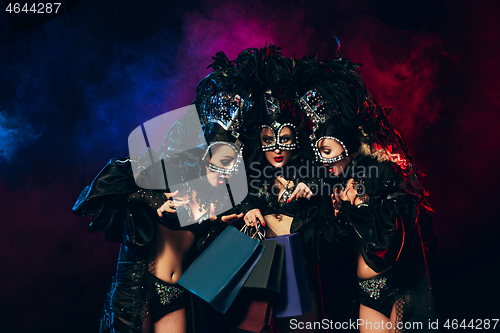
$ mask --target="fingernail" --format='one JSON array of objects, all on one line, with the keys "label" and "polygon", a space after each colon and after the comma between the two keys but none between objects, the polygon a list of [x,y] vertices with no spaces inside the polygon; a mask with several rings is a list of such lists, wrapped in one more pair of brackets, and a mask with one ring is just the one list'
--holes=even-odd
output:
[{"label": "fingernail", "polygon": [[266,225],[264,221],[262,224],[264,227]]},{"label": "fingernail", "polygon": [[289,198],[286,202],[287,205],[290,201],[290,200]]}]

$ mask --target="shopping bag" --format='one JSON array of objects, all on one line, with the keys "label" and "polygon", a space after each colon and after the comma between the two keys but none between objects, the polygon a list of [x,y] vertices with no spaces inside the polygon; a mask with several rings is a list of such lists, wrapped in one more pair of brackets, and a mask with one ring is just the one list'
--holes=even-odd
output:
[{"label": "shopping bag", "polygon": [[280,291],[284,259],[284,245],[279,243],[275,240],[262,240],[261,243],[265,248],[263,253],[257,264],[251,273],[244,285],[244,288],[251,288],[271,290],[279,293]]},{"label": "shopping bag", "polygon": [[187,289],[207,302],[215,309],[221,313],[225,313],[234,300],[253,269],[257,263],[263,252],[263,248],[259,241],[251,238],[240,232],[232,226],[228,226],[186,270],[177,283]]},{"label": "shopping bag", "polygon": [[276,293],[272,291],[264,289],[246,288],[244,287],[240,292],[234,302],[225,314],[226,320],[230,325],[232,327],[251,332],[270,332],[270,321],[272,316],[273,300]]},{"label": "shopping bag", "polygon": [[312,310],[312,306],[307,275],[299,234],[295,233],[269,238],[271,240],[275,240],[279,243],[284,244],[284,249],[285,257],[283,270],[284,269],[280,293],[276,297],[274,303],[274,316],[278,318],[283,317],[299,316]]},{"label": "shopping bag", "polygon": [[284,258],[284,245],[276,242],[275,240],[262,240],[261,243],[265,249],[257,264],[251,273],[234,302],[226,313],[226,319],[232,327],[251,332],[269,332],[273,298],[280,289]]}]

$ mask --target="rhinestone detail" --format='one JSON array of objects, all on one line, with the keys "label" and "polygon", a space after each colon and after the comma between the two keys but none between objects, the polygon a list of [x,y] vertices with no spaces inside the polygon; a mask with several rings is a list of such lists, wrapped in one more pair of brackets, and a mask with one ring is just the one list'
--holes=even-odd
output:
[{"label": "rhinestone detail", "polygon": [[[335,137],[329,136],[323,136],[317,140],[315,144],[312,144],[312,147],[315,153],[316,157],[316,161],[322,163],[326,164],[330,164],[335,163],[343,159],[348,156],[349,156],[347,149],[345,145],[342,141]],[[324,139],[330,139],[334,140],[340,144],[344,150],[342,153],[337,156],[330,158],[324,158],[319,150],[318,146],[319,142]]]},{"label": "rhinestone detail", "polygon": [[[262,124],[261,129],[266,128],[270,129],[273,133],[274,143],[265,145],[262,145],[262,151],[264,152],[277,150],[293,150],[297,148],[298,138],[298,134],[296,130],[296,126],[290,123],[281,124],[275,120],[272,125],[273,126],[263,125]],[[280,142],[280,135],[279,135],[281,131],[284,127],[288,127],[292,128],[295,132],[295,143],[289,144],[284,144]]]},{"label": "rhinestone detail", "polygon": [[205,119],[206,123],[217,123],[227,131],[231,131],[231,133],[235,138],[239,138],[239,130],[242,124],[242,111],[246,104],[249,108],[252,104],[247,102],[237,94],[234,95],[226,92],[222,92],[211,96],[209,100],[202,106],[201,114],[201,118]]},{"label": "rhinestone detail", "polygon": [[313,128],[310,137],[311,141],[315,139],[315,131],[319,128],[319,124],[323,124],[330,117],[335,114],[337,114],[337,110],[330,110],[327,103],[322,96],[322,95],[315,90],[310,90],[303,96],[298,99],[299,104],[308,117],[313,123]]},{"label": "rhinestone detail", "polygon": [[234,173],[238,172],[239,163],[240,165],[243,160],[242,153],[243,149],[243,145],[240,146],[236,144],[236,146],[230,143],[221,141],[217,141],[210,144],[206,150],[203,156],[202,160],[209,160],[209,152],[211,147],[215,145],[226,145],[233,149],[233,150],[237,155],[233,164],[232,168],[225,168],[214,165],[213,163],[209,162],[208,168],[210,171],[219,173],[225,175],[231,175]]},{"label": "rhinestone detail", "polygon": [[180,297],[184,291],[184,289],[181,289],[177,287],[171,286],[166,286],[161,284],[157,282],[155,282],[156,291],[160,297],[160,301],[162,305],[168,305],[174,300]]},{"label": "rhinestone detail", "polygon": [[371,298],[376,299],[380,298],[380,292],[386,287],[387,283],[387,278],[385,277],[377,277],[379,278],[374,278],[367,280],[359,281],[359,285],[363,291],[367,293],[370,297]]}]

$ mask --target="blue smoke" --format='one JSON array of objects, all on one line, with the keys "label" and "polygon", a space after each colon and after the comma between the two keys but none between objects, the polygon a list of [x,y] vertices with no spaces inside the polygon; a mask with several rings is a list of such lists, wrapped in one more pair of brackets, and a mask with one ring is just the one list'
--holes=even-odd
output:
[{"label": "blue smoke", "polygon": [[[174,24],[175,20],[168,4],[153,3],[141,5],[142,10],[137,10],[137,3],[107,4],[84,0],[70,13],[37,27],[0,38],[0,110],[9,109],[9,115],[3,112],[0,121],[0,155],[3,161],[9,163],[20,163],[13,158],[17,153],[18,159],[31,159],[36,161],[36,168],[51,170],[55,161],[60,168],[71,167],[83,159],[88,160],[100,156],[101,160],[95,161],[96,167],[111,156],[122,157],[128,154],[127,140],[129,133],[142,123],[167,111],[189,104],[195,95],[194,86],[187,90],[191,93],[184,95],[171,93],[178,88],[180,68],[175,64],[181,32]],[[166,20],[152,19],[151,14],[156,12]],[[10,171],[16,173],[22,172],[11,166]],[[192,78],[194,85],[201,77]]]},{"label": "blue smoke", "polygon": [[16,156],[16,152],[21,148],[32,143],[42,135],[40,134],[36,134],[32,124],[29,123],[22,119],[11,117],[5,111],[0,113],[0,162],[9,162]]}]

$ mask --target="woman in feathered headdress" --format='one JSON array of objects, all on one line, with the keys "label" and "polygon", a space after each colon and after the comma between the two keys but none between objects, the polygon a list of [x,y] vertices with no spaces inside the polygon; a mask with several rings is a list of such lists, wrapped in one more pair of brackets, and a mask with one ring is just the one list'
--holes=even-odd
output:
[{"label": "woman in feathered headdress", "polygon": [[[246,226],[256,228],[261,236],[270,237],[289,234],[294,220],[305,206],[316,205],[310,199],[313,193],[309,187],[308,174],[304,172],[306,179],[302,178],[298,171],[303,165],[306,169],[312,160],[307,133],[303,127],[305,118],[296,102],[297,88],[294,78],[296,67],[296,60],[282,56],[279,48],[273,45],[258,49],[254,48],[243,50],[234,61],[229,61],[223,53],[218,53],[212,65],[214,72],[202,91],[231,93],[245,101],[241,119],[235,119],[241,123],[241,137],[245,142],[244,158],[247,165],[249,193],[248,197],[239,209],[245,213],[244,220]],[[311,288],[312,311],[310,302],[304,298],[298,308],[302,307],[307,310],[297,311],[298,321],[318,321],[319,288],[316,270],[308,270],[310,286],[304,286],[305,295]],[[274,324],[282,333],[290,330],[290,317],[275,319]]]},{"label": "woman in feathered headdress", "polygon": [[[176,283],[178,279],[197,254],[231,221],[244,215],[230,214],[214,220],[215,215],[228,209],[233,199],[228,195],[226,184],[237,172],[242,159],[241,147],[236,138],[238,129],[232,126],[224,113],[203,124],[203,132],[195,107],[189,106],[186,114],[170,127],[160,148],[156,153],[149,149],[135,161],[130,158],[120,160],[112,159],[98,175],[91,184],[84,189],[73,208],[74,213],[81,216],[91,213],[94,219],[89,228],[93,232],[105,232],[106,239],[121,243],[116,272],[102,314],[100,332],[194,332],[197,322],[192,315],[188,321],[188,309],[192,309],[190,293]],[[219,108],[217,104],[213,102],[205,107]],[[196,104],[203,104],[198,98]]]},{"label": "woman in feathered headdress", "polygon": [[[332,217],[312,218],[297,229],[303,237],[321,232],[323,238],[311,246],[319,247],[322,242],[341,244],[356,243],[358,286],[359,294],[359,318],[366,322],[377,323],[380,332],[403,332],[406,322],[426,323],[432,314],[432,303],[427,272],[427,257],[432,240],[430,210],[425,200],[425,193],[419,182],[419,175],[401,133],[392,126],[388,118],[389,110],[380,108],[369,94],[357,69],[358,65],[337,57],[323,63],[313,56],[303,59],[297,71],[296,79],[301,93],[300,104],[312,123],[311,141],[316,160],[328,168],[327,182],[334,178],[338,185],[331,188]],[[360,332],[371,332],[369,326],[359,326]],[[318,251],[318,258],[326,253]]]}]

